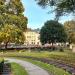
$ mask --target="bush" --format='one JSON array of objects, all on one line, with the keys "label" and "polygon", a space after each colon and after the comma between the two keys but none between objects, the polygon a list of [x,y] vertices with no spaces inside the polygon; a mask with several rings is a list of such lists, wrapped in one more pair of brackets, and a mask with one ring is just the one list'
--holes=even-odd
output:
[{"label": "bush", "polygon": [[3,71],[4,59],[0,59],[0,75]]},{"label": "bush", "polygon": [[64,50],[61,46],[59,50],[60,52],[64,52]]}]

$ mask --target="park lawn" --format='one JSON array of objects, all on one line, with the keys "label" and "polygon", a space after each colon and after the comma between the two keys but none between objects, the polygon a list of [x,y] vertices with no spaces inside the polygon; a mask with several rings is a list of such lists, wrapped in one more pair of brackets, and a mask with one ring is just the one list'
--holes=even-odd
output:
[{"label": "park lawn", "polygon": [[[42,51],[42,52],[35,52],[34,50],[33,52],[23,51],[23,52],[20,52],[20,51],[15,51],[15,52],[5,52],[3,55],[3,56],[9,56],[10,57],[11,56],[11,57],[17,56],[18,57],[19,56],[23,57],[23,56],[29,56],[29,57],[37,57],[37,58],[47,58],[47,59],[53,59],[57,61],[61,60],[63,62],[67,64],[68,63],[68,64],[72,64],[73,65],[75,64],[75,53],[73,53],[68,51],[67,52],[58,52],[58,51],[53,51],[54,52]],[[56,74],[56,75],[70,75],[68,72],[65,74],[65,71],[64,70],[62,71],[62,69],[57,68],[55,66],[51,65],[49,66],[49,64],[45,64],[45,63],[41,62],[38,61],[36,62],[36,61],[35,62],[29,61],[32,62],[33,64],[35,64],[39,66],[41,65],[41,67],[49,71],[47,71]],[[43,63],[43,65],[40,64],[40,63]],[[0,54],[2,56],[2,54]],[[54,72],[54,71],[56,71]],[[49,67],[48,66],[49,66]],[[62,74],[61,74],[62,73]]]},{"label": "park lawn", "polygon": [[69,64],[75,66],[75,53],[70,52],[72,51],[67,51],[63,52],[55,51],[49,52],[49,51],[35,52],[36,51],[31,52],[25,51],[21,52],[21,49],[20,51],[10,52],[6,52],[3,54],[0,53],[1,57],[2,55],[5,56],[12,56],[10,57],[14,56],[18,56],[16,57],[21,56],[28,56],[33,57],[42,58],[53,59],[57,61],[61,61],[67,64]]},{"label": "park lawn", "polygon": [[23,67],[16,63],[11,63],[11,68],[13,75],[28,75],[27,71],[26,71]]},{"label": "park lawn", "polygon": [[64,70],[56,67],[54,65],[46,64],[48,63],[43,63],[43,62],[30,59],[22,58],[18,58],[17,56],[17,59],[25,60],[26,61],[31,62],[31,63],[36,65],[46,70],[46,72],[47,70],[49,74],[52,75],[71,75],[71,74]]}]

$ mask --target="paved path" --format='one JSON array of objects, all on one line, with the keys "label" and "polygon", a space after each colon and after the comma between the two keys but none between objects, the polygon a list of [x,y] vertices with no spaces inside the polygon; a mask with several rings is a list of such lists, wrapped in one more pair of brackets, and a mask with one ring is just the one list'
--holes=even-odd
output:
[{"label": "paved path", "polygon": [[41,68],[37,66],[32,64],[32,63],[26,61],[15,59],[10,58],[6,58],[5,59],[10,61],[8,62],[15,62],[19,64],[24,67],[27,71],[29,75],[49,75],[48,72]]}]

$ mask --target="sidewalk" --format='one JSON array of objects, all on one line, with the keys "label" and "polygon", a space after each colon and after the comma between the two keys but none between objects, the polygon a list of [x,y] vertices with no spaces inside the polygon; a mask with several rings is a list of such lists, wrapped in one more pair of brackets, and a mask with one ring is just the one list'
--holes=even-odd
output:
[{"label": "sidewalk", "polygon": [[27,69],[28,74],[31,75],[49,75],[48,72],[41,68],[37,66],[32,64],[32,63],[26,61],[15,59],[10,58],[6,58],[5,60],[9,60],[9,62],[15,62],[19,64],[25,68],[26,71]]}]

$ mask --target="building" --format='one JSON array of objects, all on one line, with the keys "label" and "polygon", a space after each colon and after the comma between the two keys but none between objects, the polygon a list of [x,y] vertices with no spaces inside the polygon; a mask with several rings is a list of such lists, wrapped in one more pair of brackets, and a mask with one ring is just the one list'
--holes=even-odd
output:
[{"label": "building", "polygon": [[37,32],[33,30],[26,30],[28,31],[24,32],[25,37],[25,41],[24,44],[27,45],[41,45],[40,39],[40,35],[39,32]]}]

